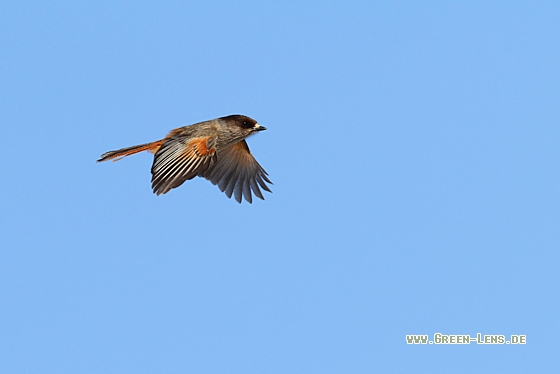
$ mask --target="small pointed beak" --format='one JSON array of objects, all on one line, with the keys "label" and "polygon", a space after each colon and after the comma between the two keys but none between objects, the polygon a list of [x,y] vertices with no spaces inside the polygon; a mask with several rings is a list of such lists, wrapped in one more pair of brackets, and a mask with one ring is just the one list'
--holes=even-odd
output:
[{"label": "small pointed beak", "polygon": [[266,130],[266,127],[262,126],[257,123],[254,127],[254,129],[253,127],[254,131],[262,131]]}]

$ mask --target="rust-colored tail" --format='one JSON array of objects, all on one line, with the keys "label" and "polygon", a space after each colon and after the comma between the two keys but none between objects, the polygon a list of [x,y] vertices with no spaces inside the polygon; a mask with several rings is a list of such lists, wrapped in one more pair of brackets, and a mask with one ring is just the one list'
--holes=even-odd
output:
[{"label": "rust-colored tail", "polygon": [[154,142],[140,145],[138,145],[107,152],[101,155],[100,159],[96,162],[103,162],[109,160],[117,161],[127,156],[144,151],[149,151],[155,153],[161,146],[163,142],[163,139]]}]

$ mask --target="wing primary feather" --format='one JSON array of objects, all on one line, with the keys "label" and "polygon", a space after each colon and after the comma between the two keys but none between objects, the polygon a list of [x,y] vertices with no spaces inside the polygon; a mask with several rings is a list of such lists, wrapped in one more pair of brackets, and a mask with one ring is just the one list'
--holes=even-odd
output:
[{"label": "wing primary feather", "polygon": [[[175,162],[177,157],[176,157],[180,152],[179,148],[175,150],[171,150],[165,153],[158,157],[154,163],[154,165],[152,168],[152,172],[165,172],[165,169],[168,169]],[[160,158],[164,160],[160,161],[159,160]]]},{"label": "wing primary feather", "polygon": [[177,165],[176,165],[171,169],[169,171],[164,178],[167,179],[167,183],[170,185],[174,184],[177,179],[182,179],[186,180],[185,175],[191,169],[196,167],[197,161],[196,159],[183,158],[183,159],[177,161]]},{"label": "wing primary feather", "polygon": [[213,156],[214,163],[204,164],[200,166],[198,176],[203,177],[215,185],[230,198],[234,196],[236,201],[240,203],[244,199],[249,203],[253,202],[253,192],[257,198],[264,200],[263,191],[272,192],[267,184],[272,184],[267,173],[260,165],[251,154],[245,141],[243,141],[230,147],[217,152]]},{"label": "wing primary feather", "polygon": [[238,168],[238,164],[237,164],[233,166],[233,170],[229,178],[226,189],[224,191],[228,197],[229,198],[231,198],[238,176],[238,171],[237,173]]},{"label": "wing primary feather", "polygon": [[250,180],[251,188],[256,196],[261,199],[264,200],[264,198],[261,191],[260,190],[256,181],[255,177],[253,176]]},{"label": "wing primary feather", "polygon": [[264,169],[259,165],[261,171],[262,171],[261,175],[263,179],[267,182],[271,184],[273,184],[269,179],[267,176],[268,175]]},{"label": "wing primary feather", "polygon": [[[153,189],[155,190],[166,191],[164,193],[168,192],[172,187],[169,185],[173,185],[176,179],[181,176],[179,172],[188,167],[196,161],[196,159],[191,159],[184,157],[178,158],[180,159],[175,159],[175,163],[170,163],[165,170],[164,168],[161,172],[156,172],[153,177],[154,181]],[[179,185],[183,183],[181,182]]]},{"label": "wing primary feather", "polygon": [[241,203],[243,191],[243,186],[245,175],[245,169],[244,165],[240,165],[238,174],[237,175],[237,180],[235,181],[234,194],[235,198],[238,203]]},{"label": "wing primary feather", "polygon": [[251,174],[246,165],[245,170],[246,168],[245,177],[243,181],[243,194],[245,198],[245,199],[248,203],[252,204],[252,197],[250,185]]},{"label": "wing primary feather", "polygon": [[156,171],[156,175],[158,179],[164,180],[175,173],[175,171],[181,167],[185,166],[185,164],[188,164],[188,161],[186,162],[181,158],[177,159],[175,159],[170,162],[160,169],[161,170]]},{"label": "wing primary feather", "polygon": [[261,176],[262,175],[256,174],[255,177],[259,185],[265,190],[269,192],[271,192],[271,191],[262,179]]},{"label": "wing primary feather", "polygon": [[178,172],[175,178],[169,182],[170,188],[174,188],[178,187],[182,184],[187,180],[194,178],[195,175],[196,177],[196,168],[197,170],[199,164],[201,164],[202,160],[198,160],[195,164],[190,167],[189,166],[189,171],[187,173],[183,173],[182,170]]},{"label": "wing primary feather", "polygon": [[210,175],[211,177],[210,181],[215,185],[219,183],[227,171],[227,169],[226,165],[227,165],[231,164],[229,160],[224,160],[220,162],[219,162],[211,173]]},{"label": "wing primary feather", "polygon": [[222,192],[226,192],[225,191],[230,183],[231,180],[234,176],[236,172],[237,165],[235,164],[230,163],[229,167],[226,170],[223,177],[221,178],[219,183],[219,187]]},{"label": "wing primary feather", "polygon": [[192,160],[184,160],[183,158],[175,159],[163,168],[158,171],[154,174],[154,180],[158,180],[162,182],[162,183],[169,179],[175,172],[181,168],[189,165]]}]

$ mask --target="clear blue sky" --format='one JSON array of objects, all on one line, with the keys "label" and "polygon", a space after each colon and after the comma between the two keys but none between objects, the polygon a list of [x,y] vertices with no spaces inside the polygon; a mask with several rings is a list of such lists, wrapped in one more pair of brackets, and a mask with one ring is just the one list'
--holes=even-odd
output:
[{"label": "clear blue sky", "polygon": [[[560,6],[558,2],[306,2],[141,2],[13,1],[0,4],[0,128],[3,178],[0,189],[0,373],[249,373],[498,372],[557,372],[559,366],[560,128]],[[239,205],[206,181],[198,178],[159,198],[150,191],[151,154],[140,154],[115,163],[96,164],[96,159],[105,151],[159,139],[173,128],[234,113],[247,114],[269,129],[247,140],[253,153],[275,182],[267,200]],[[527,345],[406,345],[405,334],[526,334]]]}]

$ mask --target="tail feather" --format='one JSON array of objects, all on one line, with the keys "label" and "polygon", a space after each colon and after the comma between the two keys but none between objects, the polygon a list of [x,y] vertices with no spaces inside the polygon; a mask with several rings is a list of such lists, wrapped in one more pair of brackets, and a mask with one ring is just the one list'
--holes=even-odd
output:
[{"label": "tail feather", "polygon": [[149,151],[155,153],[161,146],[164,140],[160,140],[153,142],[129,147],[107,152],[101,155],[100,159],[96,162],[103,162],[109,160],[117,161],[127,156],[138,153],[144,151]]}]

